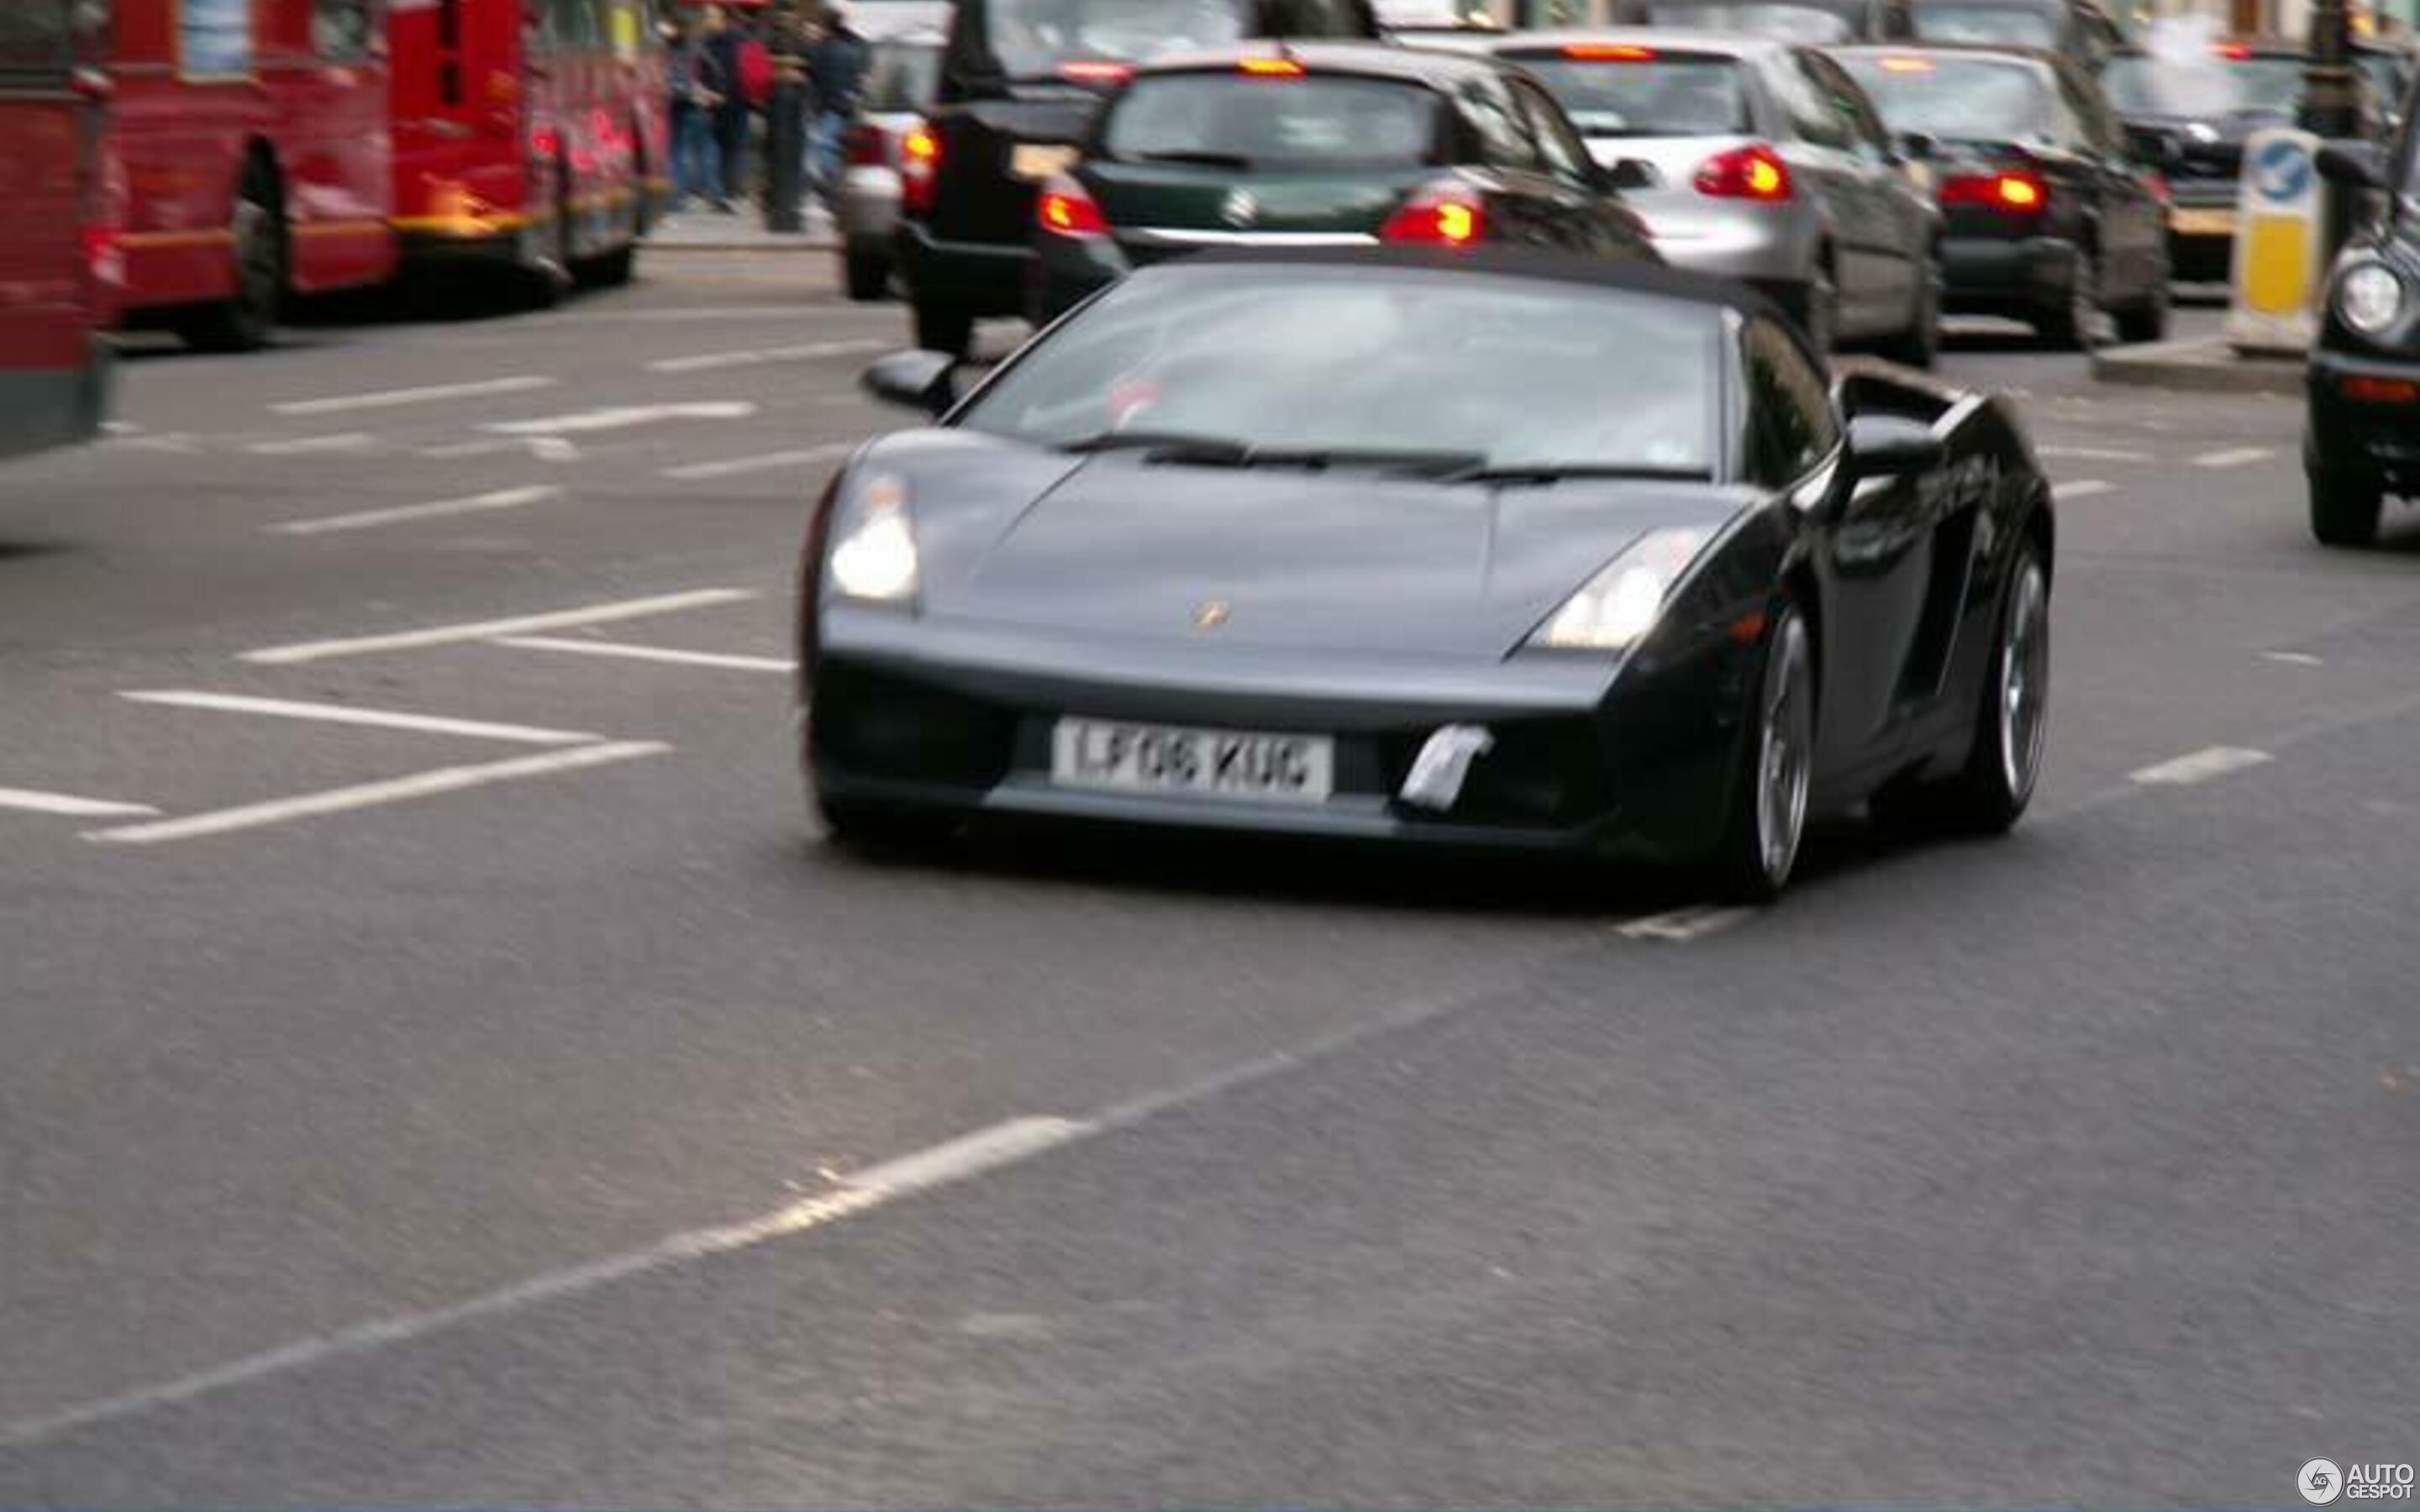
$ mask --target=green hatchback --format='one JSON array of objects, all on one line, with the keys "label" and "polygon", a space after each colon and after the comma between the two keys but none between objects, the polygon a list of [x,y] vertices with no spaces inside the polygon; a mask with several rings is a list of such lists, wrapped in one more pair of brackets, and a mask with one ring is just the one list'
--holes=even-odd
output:
[{"label": "green hatchback", "polygon": [[1137,267],[1205,248],[1353,246],[1394,242],[1455,246],[1495,243],[1553,248],[1622,261],[1658,261],[1643,224],[1621,200],[1560,107],[1538,83],[1515,68],[1485,57],[1366,44],[1263,45],[1156,64],[1137,73],[1098,119],[1078,161],[1044,184],[1035,210],[1036,318],[1051,319]]}]

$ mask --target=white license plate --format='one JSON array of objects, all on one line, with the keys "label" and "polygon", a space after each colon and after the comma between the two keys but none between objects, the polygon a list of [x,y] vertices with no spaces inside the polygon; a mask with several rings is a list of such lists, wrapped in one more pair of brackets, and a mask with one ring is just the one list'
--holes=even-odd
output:
[{"label": "white license plate", "polygon": [[1059,719],[1053,731],[1052,779],[1062,786],[1132,792],[1170,793],[1254,801],[1322,802],[1333,794],[1333,741],[1330,737],[1136,724],[1071,717]]},{"label": "white license plate", "polygon": [[2227,209],[2195,209],[2180,208],[2171,210],[2169,222],[2170,229],[2177,234],[2194,236],[2231,236],[2235,228],[2235,212]]},{"label": "white license plate", "polygon": [[1075,162],[1078,153],[1073,146],[1058,145],[1019,144],[1013,147],[1010,165],[1012,176],[1021,179],[1040,180],[1064,171]]}]

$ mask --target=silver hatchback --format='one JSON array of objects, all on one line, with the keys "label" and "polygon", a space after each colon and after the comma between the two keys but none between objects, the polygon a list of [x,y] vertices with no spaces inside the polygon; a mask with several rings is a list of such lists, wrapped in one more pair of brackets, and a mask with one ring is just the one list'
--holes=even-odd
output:
[{"label": "silver hatchback", "polygon": [[845,285],[851,300],[877,301],[889,291],[907,159],[930,146],[920,134],[938,85],[950,7],[919,0],[888,0],[858,7],[854,22],[871,41],[868,67],[858,115],[843,136],[843,160],[830,199]]},{"label": "silver hatchback", "polygon": [[1864,92],[1838,66],[1814,49],[1776,40],[1653,28],[1518,34],[1490,49],[1530,71],[1557,97],[1670,264],[1757,284],[1797,317],[1819,347],[1865,342],[1913,366],[1930,365],[1938,344],[1941,283],[1936,253],[1941,221],[1921,168],[1899,151]]}]

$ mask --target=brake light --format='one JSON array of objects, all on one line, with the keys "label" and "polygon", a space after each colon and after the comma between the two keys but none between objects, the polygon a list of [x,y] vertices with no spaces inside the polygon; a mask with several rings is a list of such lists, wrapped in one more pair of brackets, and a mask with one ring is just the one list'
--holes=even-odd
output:
[{"label": "brake light", "polygon": [[559,133],[552,127],[540,127],[533,131],[531,138],[531,148],[533,155],[541,160],[553,161],[560,151],[561,140]]},{"label": "brake light", "polygon": [[902,209],[909,214],[927,214],[932,207],[942,152],[940,139],[926,126],[919,125],[908,130],[900,141],[900,165]]},{"label": "brake light", "polygon": [[850,166],[869,167],[889,165],[891,154],[890,134],[880,126],[871,122],[861,121],[849,126],[843,138],[844,162]]},{"label": "brake light", "polygon": [[1060,66],[1059,72],[1063,79],[1078,83],[1113,85],[1125,83],[1134,72],[1132,65],[1120,61],[1078,59],[1065,62]]},{"label": "brake light", "polygon": [[1893,55],[1879,58],[1879,67],[1885,72],[1907,74],[1928,74],[1935,71],[1934,65],[1928,59],[1916,56]]},{"label": "brake light", "polygon": [[1486,215],[1482,203],[1472,190],[1458,182],[1449,182],[1421,190],[1410,197],[1381,227],[1380,238],[1386,242],[1461,247],[1481,240],[1486,231]]},{"label": "brake light", "polygon": [[1575,61],[1606,62],[1631,62],[1652,61],[1658,56],[1653,47],[1634,44],[1580,42],[1564,45],[1562,54],[1565,58]]},{"label": "brake light", "polygon": [[2247,61],[2253,57],[2253,50],[2246,44],[2239,42],[2214,44],[2212,51],[2217,56],[2229,61]]},{"label": "brake light", "polygon": [[1938,196],[1942,206],[1963,205],[2024,215],[2040,215],[2047,206],[2048,185],[2034,172],[2019,170],[1981,175],[1953,175],[1941,180]]},{"label": "brake light", "polygon": [[2360,377],[2347,377],[2339,380],[2339,390],[2349,399],[2359,402],[2385,404],[2412,404],[2420,401],[2420,384],[2410,380]]},{"label": "brake light", "polygon": [[1036,216],[1039,228],[1047,233],[1067,238],[1090,239],[1107,236],[1110,228],[1104,213],[1093,196],[1075,179],[1058,176],[1045,185],[1037,201]]},{"label": "brake light", "polygon": [[1296,78],[1304,76],[1305,70],[1301,63],[1290,57],[1248,57],[1238,60],[1238,70],[1249,76],[1272,78]]},{"label": "brake light", "polygon": [[1789,167],[1771,147],[1757,142],[1715,155],[1700,165],[1693,180],[1697,192],[1711,197],[1746,199],[1766,202],[1789,201],[1793,193]]}]

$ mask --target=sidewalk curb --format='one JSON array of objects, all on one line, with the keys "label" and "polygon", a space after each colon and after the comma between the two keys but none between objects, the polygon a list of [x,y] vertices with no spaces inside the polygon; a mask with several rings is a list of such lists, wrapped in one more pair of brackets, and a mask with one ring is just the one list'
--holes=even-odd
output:
[{"label": "sidewalk curb", "polygon": [[727,254],[762,254],[773,255],[794,255],[838,251],[839,241],[835,237],[802,236],[778,240],[744,241],[736,239],[705,241],[650,239],[644,244],[644,252],[648,255],[692,253]]},{"label": "sidewalk curb", "polygon": [[2237,357],[2221,337],[2211,337],[2103,349],[2092,353],[2091,373],[2099,382],[2186,391],[2298,395],[2304,391],[2304,364],[2299,358]]}]

